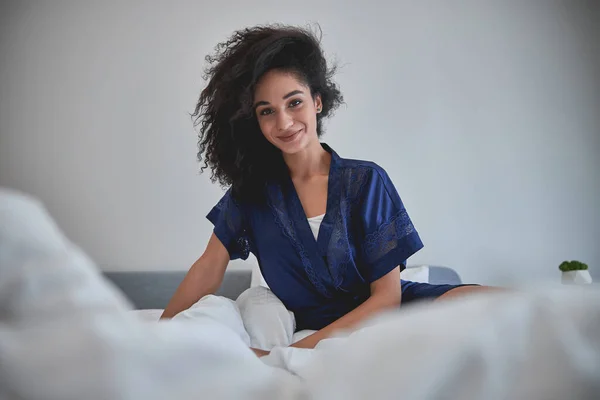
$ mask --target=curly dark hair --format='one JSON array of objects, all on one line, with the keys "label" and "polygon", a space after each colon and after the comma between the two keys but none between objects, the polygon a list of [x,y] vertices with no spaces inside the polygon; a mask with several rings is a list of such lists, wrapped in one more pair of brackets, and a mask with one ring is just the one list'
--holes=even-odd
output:
[{"label": "curly dark hair", "polygon": [[323,132],[323,119],[331,115],[343,101],[342,94],[332,79],[337,67],[329,67],[320,45],[321,31],[318,36],[309,29],[279,25],[255,26],[237,31],[228,40],[217,45],[214,54],[206,56],[207,66],[204,77],[209,82],[201,93],[192,117],[195,127],[199,126],[198,161],[204,160],[201,172],[210,166],[212,182],[218,181],[223,186],[231,186],[235,199],[256,200],[260,198],[266,183],[280,179],[288,172],[280,150],[267,141],[261,132],[253,107],[254,90],[260,78],[269,70],[276,69],[292,73],[309,88],[313,97],[320,94],[322,102],[322,111],[317,116],[317,133],[320,138]]}]

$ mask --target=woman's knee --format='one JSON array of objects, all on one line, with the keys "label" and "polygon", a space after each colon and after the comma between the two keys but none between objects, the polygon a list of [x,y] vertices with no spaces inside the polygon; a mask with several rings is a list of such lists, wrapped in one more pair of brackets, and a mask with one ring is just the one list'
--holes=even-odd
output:
[{"label": "woman's knee", "polygon": [[275,296],[270,289],[262,286],[257,286],[246,290],[240,295],[236,301],[239,308],[245,326],[251,340],[251,347],[268,350],[276,346],[288,346],[292,343],[292,339],[295,329],[295,321],[294,314],[288,310],[280,299]]}]

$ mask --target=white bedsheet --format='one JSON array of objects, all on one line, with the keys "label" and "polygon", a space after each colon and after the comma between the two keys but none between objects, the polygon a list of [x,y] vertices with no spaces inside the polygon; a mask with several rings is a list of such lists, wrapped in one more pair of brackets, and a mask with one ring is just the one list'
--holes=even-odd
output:
[{"label": "white bedsheet", "polygon": [[223,323],[222,316],[206,316],[149,324],[132,317],[130,305],[113,287],[103,280],[90,260],[64,237],[39,204],[31,199],[0,189],[0,399],[285,399],[483,399],[596,399],[600,391],[600,295],[598,291],[570,288],[475,297],[459,301],[413,308],[402,313],[386,315],[348,337],[323,341],[315,351],[276,347],[266,359],[257,359],[237,331],[238,323]]}]

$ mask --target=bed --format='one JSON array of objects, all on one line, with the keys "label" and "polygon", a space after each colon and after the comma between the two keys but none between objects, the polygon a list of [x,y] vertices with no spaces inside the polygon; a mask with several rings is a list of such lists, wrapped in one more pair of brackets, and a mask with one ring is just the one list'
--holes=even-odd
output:
[{"label": "bed", "polygon": [[[224,399],[273,400],[282,398],[328,400],[391,399],[401,397],[405,399],[596,399],[600,388],[600,292],[593,288],[563,287],[505,291],[416,306],[379,316],[352,332],[322,340],[314,350],[275,346],[267,357],[258,358],[225,317],[226,313],[197,313],[191,318],[148,323],[132,317],[130,303],[139,308],[163,308],[185,273],[181,272],[128,272],[103,274],[116,285],[109,286],[87,254],[68,240],[38,202],[20,194],[0,189],[0,384],[0,399],[75,399]],[[251,271],[229,270],[217,296],[205,296],[226,306],[253,281]],[[432,268],[427,281],[459,279],[451,270]],[[408,274],[419,272],[419,268],[407,268]],[[131,301],[127,302],[117,285]]]}]

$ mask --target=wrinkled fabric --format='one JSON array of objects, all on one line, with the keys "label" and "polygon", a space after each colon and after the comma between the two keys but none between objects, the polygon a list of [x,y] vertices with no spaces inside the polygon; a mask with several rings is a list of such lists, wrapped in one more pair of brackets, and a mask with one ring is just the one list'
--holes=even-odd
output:
[{"label": "wrinkled fabric", "polygon": [[235,317],[221,321],[220,316],[197,313],[191,318],[148,324],[131,315],[130,306],[123,296],[100,276],[92,262],[65,238],[40,205],[31,199],[0,189],[0,399],[98,400],[103,399],[307,399],[325,400],[394,399],[540,399],[596,399],[600,389],[600,292],[591,288],[571,288],[490,294],[414,307],[401,313],[392,312],[372,320],[350,336],[324,340],[313,350],[276,347],[269,356],[259,360],[236,331],[240,326]]},{"label": "wrinkled fabric", "polygon": [[0,399],[90,400],[99,399],[239,399],[276,399],[301,397],[304,390],[297,378],[282,370],[268,367],[260,361],[230,325],[222,323],[208,315],[153,324],[146,323],[131,315],[129,302],[114,287],[104,280],[89,258],[66,238],[36,200],[0,188]]}]

